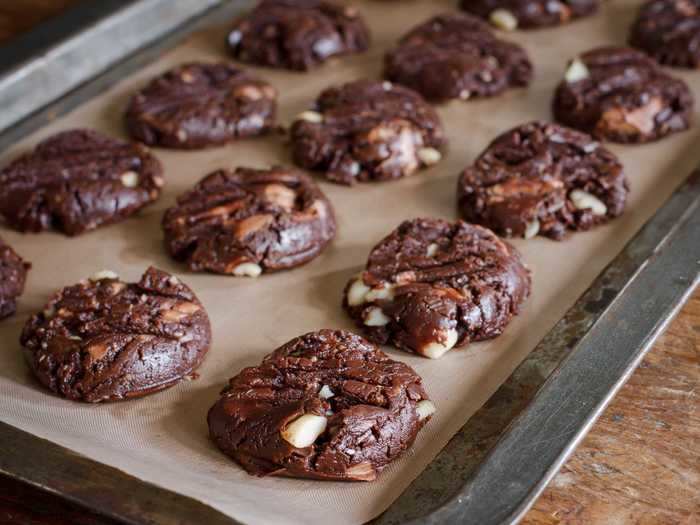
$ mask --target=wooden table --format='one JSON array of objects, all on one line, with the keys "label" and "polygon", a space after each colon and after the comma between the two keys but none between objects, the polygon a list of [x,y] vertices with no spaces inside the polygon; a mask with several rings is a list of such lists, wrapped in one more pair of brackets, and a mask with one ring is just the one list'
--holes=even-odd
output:
[{"label": "wooden table", "polygon": [[[523,521],[527,525],[578,524],[583,525],[624,524],[647,525],[683,525],[700,524],[700,290],[692,298],[556,477]],[[110,521],[84,512],[52,496],[0,477],[0,524],[47,525],[113,525]],[[8,39],[80,0],[5,0],[0,7],[0,42]]]}]

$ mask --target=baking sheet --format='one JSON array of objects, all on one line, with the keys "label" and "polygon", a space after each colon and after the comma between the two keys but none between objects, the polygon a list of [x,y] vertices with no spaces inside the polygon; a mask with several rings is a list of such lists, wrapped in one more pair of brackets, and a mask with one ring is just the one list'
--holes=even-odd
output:
[{"label": "baking sheet", "polygon": [[[596,44],[621,43],[639,2],[609,2],[598,16],[563,28],[507,35],[527,47],[535,63],[536,75],[532,87],[489,100],[447,104],[439,108],[450,139],[449,153],[437,167],[402,181],[345,188],[321,183],[337,210],[339,237],[322,256],[303,268],[250,280],[192,273],[168,259],[161,245],[160,218],[164,209],[203,175],[221,166],[288,164],[290,155],[280,139],[273,136],[200,152],[155,151],[166,167],[167,189],[158,203],[129,221],[72,240],[53,233],[25,236],[3,229],[1,235],[34,265],[18,315],[0,324],[0,419],[6,422],[169,489],[201,500],[246,523],[328,523],[360,523],[377,515],[389,505],[517,365],[695,165],[696,129],[644,147],[612,147],[624,162],[632,188],[627,213],[611,225],[557,243],[543,239],[516,242],[534,273],[534,290],[524,312],[499,339],[447,354],[441,361],[431,361],[389,349],[391,355],[412,365],[424,378],[427,389],[439,411],[420,435],[413,449],[369,485],[251,478],[219,452],[208,440],[205,413],[228,378],[294,336],[323,327],[353,328],[339,306],[344,282],[362,267],[369,248],[402,220],[418,216],[455,217],[456,176],[497,133],[529,119],[548,117],[552,90],[561,77],[568,58]],[[193,287],[211,315],[215,342],[200,371],[201,378],[144,399],[103,406],[85,406],[55,398],[37,385],[28,372],[16,342],[27,316],[41,307],[50,293],[106,267],[133,281],[150,263],[177,274]],[[339,60],[307,75],[259,69],[259,74],[280,88],[280,122],[287,123],[309,104],[324,86],[364,76],[378,76],[384,50],[412,25],[453,6],[451,2],[416,0],[396,6],[371,0],[356,3],[373,29],[374,43],[368,54]],[[123,135],[121,114],[130,94],[157,73],[185,60],[225,58],[225,27],[202,31],[149,67],[2,154],[2,164],[50,133],[76,126],[93,127],[115,135]],[[696,94],[700,95],[699,74],[684,73]]]}]

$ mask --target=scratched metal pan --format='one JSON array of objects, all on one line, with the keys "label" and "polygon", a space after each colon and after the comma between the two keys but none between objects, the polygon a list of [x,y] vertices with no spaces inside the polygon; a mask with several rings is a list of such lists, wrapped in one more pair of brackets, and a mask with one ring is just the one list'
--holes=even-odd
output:
[{"label": "scratched metal pan", "polygon": [[[399,523],[432,524],[452,523],[490,525],[516,523],[523,516],[700,281],[700,172],[695,173],[670,197],[485,405],[473,416],[426,469],[385,513],[372,523],[384,525]],[[70,110],[149,62],[197,28],[248,7],[251,1],[221,0],[106,0],[85,3],[0,50],[0,151],[57,116]],[[0,422],[0,474],[32,484],[107,517],[128,524],[181,524],[185,523],[232,524],[237,522],[200,502],[143,481],[13,427]]]}]

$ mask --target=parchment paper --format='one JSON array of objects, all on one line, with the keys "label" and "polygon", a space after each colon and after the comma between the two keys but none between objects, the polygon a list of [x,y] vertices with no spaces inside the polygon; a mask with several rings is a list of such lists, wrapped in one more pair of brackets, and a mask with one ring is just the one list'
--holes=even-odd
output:
[{"label": "parchment paper", "polygon": [[[646,146],[610,146],[623,160],[632,188],[626,214],[609,225],[589,233],[577,234],[560,243],[541,238],[515,242],[534,272],[534,289],[525,311],[498,339],[449,353],[437,362],[387,348],[388,354],[416,368],[439,411],[420,434],[414,447],[371,484],[349,484],[252,477],[219,452],[207,438],[206,413],[228,378],[293,337],[321,327],[354,328],[340,308],[341,291],[348,278],[362,268],[369,249],[402,220],[419,216],[456,218],[455,201],[456,176],[496,134],[532,118],[549,118],[552,90],[562,76],[568,58],[597,44],[623,43],[639,1],[607,1],[599,15],[561,28],[512,33],[506,36],[525,45],[535,64],[536,74],[531,87],[488,100],[449,104],[439,107],[451,142],[445,160],[433,169],[402,181],[344,187],[321,183],[337,210],[339,237],[321,257],[301,268],[252,280],[191,273],[168,258],[161,245],[160,217],[177,196],[214,168],[240,165],[263,166],[291,161],[281,138],[273,136],[200,152],[155,151],[165,165],[166,191],[157,203],[128,221],[71,240],[58,234],[22,235],[3,227],[0,234],[34,265],[17,315],[0,323],[0,419],[162,487],[197,498],[246,523],[356,524],[371,519],[383,511],[439,452],[448,440],[486,400],[699,161],[698,128]],[[31,378],[16,341],[29,314],[41,308],[51,292],[105,268],[115,270],[124,278],[135,281],[150,263],[178,275],[196,291],[210,314],[215,341],[197,379],[140,400],[92,406],[61,400],[43,389]],[[338,60],[306,75],[259,69],[258,73],[279,88],[282,124],[307,107],[325,85],[379,74],[384,51],[408,28],[443,10],[453,9],[456,2],[423,0],[395,3],[366,0],[355,2],[373,29],[374,43],[367,54]],[[50,133],[83,125],[123,137],[122,112],[130,94],[156,74],[185,60],[225,58],[225,26],[201,32],[139,73],[35,134],[1,157],[2,164]],[[676,73],[690,82],[700,96],[700,73]]]}]

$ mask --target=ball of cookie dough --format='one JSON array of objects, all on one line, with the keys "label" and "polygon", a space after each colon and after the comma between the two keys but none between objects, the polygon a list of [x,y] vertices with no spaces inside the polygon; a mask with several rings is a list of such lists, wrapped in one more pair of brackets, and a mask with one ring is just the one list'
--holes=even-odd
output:
[{"label": "ball of cookie dough", "polygon": [[139,397],[168,388],[190,374],[199,366],[210,346],[211,332],[209,319],[202,305],[192,291],[176,277],[151,267],[143,275],[138,283],[124,283],[112,271],[101,271],[90,278],[60,290],[49,301],[43,311],[32,316],[24,327],[20,340],[28,364],[41,383],[60,396],[73,400],[94,403]]},{"label": "ball of cookie dough", "polygon": [[666,74],[653,59],[634,49],[621,47],[602,47],[589,51],[570,61],[562,81],[556,89],[553,102],[553,110],[556,120],[561,123],[591,134],[597,138],[620,143],[643,143],[656,140],[689,127],[694,104],[693,95],[684,81]]},{"label": "ball of cookie dough", "polygon": [[345,288],[343,306],[370,340],[379,344],[387,344],[434,359],[440,358],[451,349],[498,336],[519,311],[531,288],[530,274],[515,248],[500,239],[488,229],[460,221],[453,223],[438,219],[415,219],[403,223],[372,249],[364,272],[352,278]]},{"label": "ball of cookie dough", "polygon": [[676,67],[695,68],[700,68],[700,3],[696,0],[649,0],[642,6],[637,19],[631,30],[630,41],[631,45],[644,51],[662,64]]},{"label": "ball of cookie dough", "polygon": [[189,269],[239,276],[256,277],[262,273],[276,271],[301,265],[315,258],[335,236],[336,224],[331,204],[312,179],[301,171],[280,167],[267,169],[238,168],[234,171],[219,170],[202,179],[192,190],[179,197],[176,205],[166,211],[162,223],[167,248],[174,259],[188,263]]},{"label": "ball of cookie dough", "polygon": [[441,149],[446,142],[441,122],[436,112],[418,93],[387,81],[383,82],[360,80],[324,90],[320,95],[313,109],[300,114],[291,126],[291,143],[295,162],[301,167],[322,172],[329,181],[344,184],[395,179],[411,175],[421,169],[437,164],[442,158]]},{"label": "ball of cookie dough", "polygon": [[132,97],[126,112],[125,119],[130,135],[135,139],[147,144],[172,148],[193,149],[223,144],[236,139],[260,135],[270,130],[274,124],[277,93],[271,85],[228,63],[190,63],[178,67],[161,75]]},{"label": "ball of cookie dough", "polygon": [[461,176],[458,185],[458,203],[462,216],[468,221],[484,225],[502,235],[529,238],[541,235],[560,241],[568,230],[582,231],[607,222],[623,212],[628,191],[627,181],[618,158],[588,135],[556,124],[537,121],[521,125],[498,136]]},{"label": "ball of cookie dough", "polygon": [[416,27],[403,37],[396,48],[387,53],[385,60],[385,78],[414,89],[430,100],[443,101],[450,99],[467,100],[471,98],[494,96],[509,88],[529,85],[532,75],[532,65],[524,49],[518,45],[497,38],[486,24],[477,18],[464,14],[455,13],[439,15]]},{"label": "ball of cookie dough", "polygon": [[0,238],[0,319],[5,318],[15,313],[17,298],[23,293],[28,270],[31,268],[31,264],[26,262],[8,245]]},{"label": "ball of cookie dough", "polygon": [[23,232],[38,232],[54,228],[72,237],[101,226],[122,221],[158,198],[163,184],[161,163],[142,145],[108,137],[92,130],[72,130],[59,133],[38,144],[34,150],[20,157],[0,171],[0,214],[8,226]]},{"label": "ball of cookie dough", "polygon": [[235,21],[227,39],[229,48],[234,57],[242,61],[259,65],[305,71],[317,66],[332,57],[365,51],[369,45],[369,32],[358,10],[354,7],[318,0],[263,0],[251,11]]},{"label": "ball of cookie dough", "polygon": [[340,330],[321,330],[293,339],[266,357],[259,366],[247,368],[231,379],[208,414],[209,433],[217,446],[251,474],[347,481],[373,481],[379,472],[411,446],[418,432],[436,410],[423,388],[421,378],[408,365],[392,360],[371,343],[352,333]]},{"label": "ball of cookie dough", "polygon": [[595,0],[461,0],[461,8],[488,21],[496,28],[508,31],[520,28],[529,29],[553,26],[567,23],[574,19],[592,14],[598,9],[599,1]]}]

